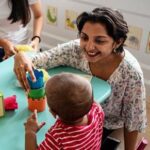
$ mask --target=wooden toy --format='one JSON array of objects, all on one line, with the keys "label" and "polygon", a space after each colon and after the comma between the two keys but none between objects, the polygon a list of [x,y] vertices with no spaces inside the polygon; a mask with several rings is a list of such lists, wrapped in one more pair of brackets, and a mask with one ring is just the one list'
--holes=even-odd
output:
[{"label": "wooden toy", "polygon": [[4,116],[4,112],[5,112],[4,108],[3,95],[1,91],[0,93],[0,117]]}]

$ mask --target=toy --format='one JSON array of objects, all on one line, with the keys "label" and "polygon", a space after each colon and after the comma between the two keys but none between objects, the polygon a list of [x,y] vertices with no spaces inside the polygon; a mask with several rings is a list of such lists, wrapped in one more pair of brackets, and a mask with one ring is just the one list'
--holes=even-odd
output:
[{"label": "toy", "polygon": [[42,97],[39,99],[33,99],[29,97],[28,98],[28,109],[33,112],[34,112],[35,108],[37,111],[37,112],[41,112],[45,110],[46,104],[46,100],[45,96],[43,97]]},{"label": "toy", "polygon": [[5,111],[6,110],[14,110],[18,108],[18,104],[16,100],[16,95],[11,95],[13,96],[6,97],[4,100]]},{"label": "toy", "polygon": [[40,98],[45,96],[45,90],[42,86],[41,88],[35,89],[30,89],[29,94],[28,92],[28,96],[33,98],[34,99],[40,99]]},{"label": "toy", "polygon": [[44,86],[43,72],[37,69],[34,69],[34,74],[36,78],[36,80],[37,81],[33,82],[30,76],[30,74],[27,74],[27,79],[31,89],[38,89]]},{"label": "toy", "polygon": [[16,45],[15,48],[19,51],[27,52],[28,51],[32,51],[34,49],[29,45]]},{"label": "toy", "polygon": [[48,73],[45,69],[37,69],[43,72],[44,82],[46,82],[50,77]]},{"label": "toy", "polygon": [[30,87],[30,91],[29,91],[27,99],[28,99],[28,108],[30,111],[34,111],[36,108],[37,112],[39,112],[44,111],[46,107],[46,100],[45,93],[44,82],[45,84],[44,79],[44,75],[43,71],[36,69],[34,69],[34,74],[36,78],[36,80],[37,81],[33,82],[29,73],[27,75],[27,79]]},{"label": "toy", "polygon": [[136,150],[144,150],[148,143],[148,141],[144,138],[142,138],[142,139],[138,146]]},{"label": "toy", "polygon": [[[50,77],[48,73],[45,69],[36,69],[43,72],[43,80],[45,84]],[[13,82],[16,87],[21,88],[21,86],[18,80],[16,79],[15,78],[14,82]],[[27,76],[28,76],[28,75],[27,74]]]},{"label": "toy", "polygon": [[5,113],[4,108],[3,99],[3,95],[1,91],[0,94],[0,117],[4,116],[4,111]]}]

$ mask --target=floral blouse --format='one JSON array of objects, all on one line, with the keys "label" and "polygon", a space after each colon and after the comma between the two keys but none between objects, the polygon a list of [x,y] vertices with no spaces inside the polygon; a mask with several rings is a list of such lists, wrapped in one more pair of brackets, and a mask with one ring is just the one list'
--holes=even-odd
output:
[{"label": "floral blouse", "polygon": [[[135,58],[129,51],[125,50],[125,56],[120,64],[109,78],[107,81],[111,86],[112,91],[110,97],[101,105],[105,113],[105,121],[104,126],[108,129],[116,129],[121,128],[125,126],[128,130],[128,131],[132,131],[136,130],[140,132],[143,131],[146,126],[146,105],[145,90],[144,83],[143,74],[138,62]],[[80,44],[78,39],[59,45],[56,47],[38,54],[32,58],[34,65],[39,68],[43,68],[47,69],[58,66],[62,65],[69,66],[73,67],[92,75],[91,70],[90,72],[89,64],[85,57],[84,57],[79,45]]]}]

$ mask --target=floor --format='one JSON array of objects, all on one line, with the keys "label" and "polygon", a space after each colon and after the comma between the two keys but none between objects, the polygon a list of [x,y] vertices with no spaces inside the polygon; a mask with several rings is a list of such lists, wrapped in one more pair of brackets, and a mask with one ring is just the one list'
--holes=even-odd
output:
[{"label": "floor", "polygon": [[[139,142],[142,138],[143,137],[147,139],[148,140],[148,144],[145,149],[146,150],[150,150],[150,96],[147,101],[147,111],[148,125],[145,133],[139,135],[138,141],[139,139]],[[119,131],[114,132],[111,136],[116,138],[120,140],[121,140],[121,144],[119,146],[117,150],[124,150],[123,134],[122,129],[117,130]]]}]

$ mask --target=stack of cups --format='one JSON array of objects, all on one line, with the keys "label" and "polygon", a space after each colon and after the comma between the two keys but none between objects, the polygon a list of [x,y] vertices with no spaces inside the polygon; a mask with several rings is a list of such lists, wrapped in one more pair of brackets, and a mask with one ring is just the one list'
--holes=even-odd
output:
[{"label": "stack of cups", "polygon": [[30,86],[30,90],[28,94],[28,108],[30,111],[34,111],[36,108],[37,112],[41,112],[45,110],[46,106],[46,99],[45,94],[44,81],[43,72],[35,69],[34,72],[35,78],[36,76],[36,80],[37,81],[33,82],[30,75],[28,73],[27,75],[27,79]]}]

